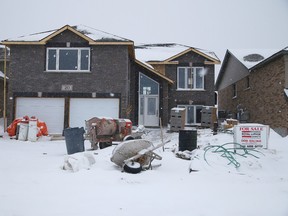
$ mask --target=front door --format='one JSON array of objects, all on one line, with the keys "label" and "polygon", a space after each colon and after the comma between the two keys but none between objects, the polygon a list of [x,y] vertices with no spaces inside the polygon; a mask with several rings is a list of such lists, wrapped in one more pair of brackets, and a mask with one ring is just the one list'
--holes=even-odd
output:
[{"label": "front door", "polygon": [[159,84],[155,81],[145,75],[141,73],[139,75],[139,125],[150,126],[155,127],[159,126]]},{"label": "front door", "polygon": [[158,96],[142,95],[140,97],[140,115],[139,122],[141,125],[148,126],[159,126],[159,109],[158,111],[159,104],[159,100]]}]

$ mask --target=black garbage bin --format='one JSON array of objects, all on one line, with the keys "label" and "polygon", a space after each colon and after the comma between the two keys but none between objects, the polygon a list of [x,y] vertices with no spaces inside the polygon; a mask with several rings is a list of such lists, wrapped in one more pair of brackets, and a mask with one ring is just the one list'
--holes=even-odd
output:
[{"label": "black garbage bin", "polygon": [[191,130],[179,130],[179,151],[184,151],[186,150],[191,151],[197,148],[197,130],[195,129]]},{"label": "black garbage bin", "polygon": [[78,152],[82,152],[85,150],[84,147],[84,136],[85,131],[83,127],[79,128],[80,127],[77,127],[73,128],[67,128],[63,131],[65,139],[67,151],[68,154],[73,154]]}]

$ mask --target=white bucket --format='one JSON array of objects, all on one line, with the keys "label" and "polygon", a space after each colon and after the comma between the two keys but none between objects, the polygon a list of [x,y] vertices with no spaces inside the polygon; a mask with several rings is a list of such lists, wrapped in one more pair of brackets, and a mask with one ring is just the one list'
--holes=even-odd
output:
[{"label": "white bucket", "polygon": [[28,132],[28,122],[20,122],[19,127],[19,129],[18,140],[22,141],[26,141],[27,140]]},{"label": "white bucket", "polygon": [[37,141],[37,135],[38,131],[37,124],[37,119],[30,119],[29,122],[28,138],[28,141],[32,141],[33,142]]}]

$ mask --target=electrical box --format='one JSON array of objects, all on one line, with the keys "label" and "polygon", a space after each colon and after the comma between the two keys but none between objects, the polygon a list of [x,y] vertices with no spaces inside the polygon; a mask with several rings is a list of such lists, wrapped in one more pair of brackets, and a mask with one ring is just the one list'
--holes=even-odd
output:
[{"label": "electrical box", "polygon": [[185,128],[186,114],[186,109],[184,108],[173,108],[171,109],[170,122],[170,130],[176,132]]},{"label": "electrical box", "polygon": [[218,110],[214,107],[210,106],[203,106],[202,110],[201,111],[201,126],[204,127],[208,127],[213,128],[214,122],[217,122],[217,117],[216,110]]}]

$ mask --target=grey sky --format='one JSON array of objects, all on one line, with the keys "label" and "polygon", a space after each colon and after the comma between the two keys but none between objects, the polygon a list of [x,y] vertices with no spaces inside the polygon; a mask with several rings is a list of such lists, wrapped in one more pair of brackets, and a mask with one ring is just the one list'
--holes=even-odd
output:
[{"label": "grey sky", "polygon": [[50,0],[46,1],[36,0],[10,0],[1,2],[0,35],[0,40],[43,31],[59,28],[67,24],[71,25],[82,24],[133,40],[136,43],[158,43],[173,42],[214,51],[222,61],[227,48],[270,48],[281,49],[288,45],[288,0],[172,0],[82,0]]}]

